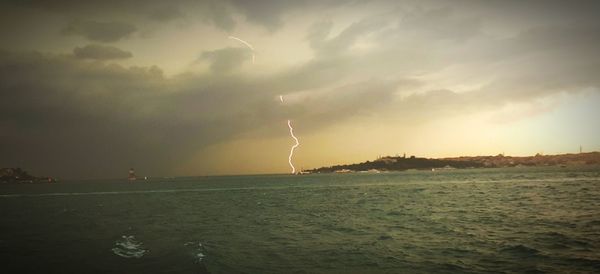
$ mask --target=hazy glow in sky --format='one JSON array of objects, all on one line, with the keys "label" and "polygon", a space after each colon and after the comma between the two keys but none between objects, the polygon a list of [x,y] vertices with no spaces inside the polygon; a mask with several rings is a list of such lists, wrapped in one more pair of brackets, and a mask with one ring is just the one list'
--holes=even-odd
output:
[{"label": "hazy glow in sky", "polygon": [[[8,1],[0,4],[0,134],[0,166],[20,166],[36,174],[64,177],[124,177],[131,166],[141,175],[185,175],[287,172],[290,141],[286,120],[293,116],[295,132],[302,132],[302,146],[293,157],[297,169],[374,159],[378,155],[406,154],[431,157],[508,154],[562,153],[600,149],[599,69],[600,65],[600,5],[595,1],[222,1],[57,1]],[[252,45],[253,50],[229,37],[239,37]]]}]

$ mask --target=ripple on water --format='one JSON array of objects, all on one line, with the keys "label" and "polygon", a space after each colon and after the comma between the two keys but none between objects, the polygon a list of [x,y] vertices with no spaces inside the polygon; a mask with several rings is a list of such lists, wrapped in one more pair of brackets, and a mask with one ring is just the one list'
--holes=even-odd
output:
[{"label": "ripple on water", "polygon": [[135,240],[135,236],[127,236],[123,235],[121,239],[115,241],[115,246],[112,250],[115,255],[125,258],[140,258],[148,251],[143,248],[143,243]]},{"label": "ripple on water", "polygon": [[549,247],[553,249],[572,249],[574,248],[588,250],[592,246],[586,242],[590,240],[586,239],[579,240],[557,232],[547,232],[545,233],[541,233],[537,234],[536,240],[541,244],[547,245]]},{"label": "ripple on water", "polygon": [[519,244],[520,245],[512,245],[501,249],[500,252],[502,254],[510,255],[519,257],[523,258],[524,257],[528,257],[535,256],[539,254],[539,250]]}]

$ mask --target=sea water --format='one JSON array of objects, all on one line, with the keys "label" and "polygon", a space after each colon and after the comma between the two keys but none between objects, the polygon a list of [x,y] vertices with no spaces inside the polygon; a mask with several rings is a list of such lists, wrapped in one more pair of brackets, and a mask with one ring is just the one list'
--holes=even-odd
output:
[{"label": "sea water", "polygon": [[65,182],[50,184],[0,186],[0,259],[4,273],[357,273],[490,273],[521,272],[538,273],[551,272],[598,273],[600,269],[600,168],[538,168],[484,169],[398,172],[374,174],[317,174],[298,176],[283,175],[158,178],[130,183],[124,180]]}]

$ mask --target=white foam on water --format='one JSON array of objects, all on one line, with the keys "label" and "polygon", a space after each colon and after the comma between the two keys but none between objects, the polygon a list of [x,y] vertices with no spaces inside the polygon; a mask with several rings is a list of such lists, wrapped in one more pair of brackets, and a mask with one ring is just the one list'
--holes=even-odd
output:
[{"label": "white foam on water", "polygon": [[195,247],[193,251],[192,251],[197,263],[203,262],[202,261],[205,256],[207,256],[202,252],[206,252],[204,250],[204,248],[201,242],[199,242],[198,241],[197,246],[195,242],[186,242],[184,245],[184,246]]},{"label": "white foam on water", "polygon": [[198,259],[198,263],[199,261],[200,263],[205,256],[202,252],[200,252],[196,254],[196,258]]},{"label": "white foam on water", "polygon": [[140,258],[148,251],[143,248],[143,243],[135,240],[135,236],[127,236],[123,235],[121,239],[115,241],[115,246],[112,250],[115,255],[125,258]]}]

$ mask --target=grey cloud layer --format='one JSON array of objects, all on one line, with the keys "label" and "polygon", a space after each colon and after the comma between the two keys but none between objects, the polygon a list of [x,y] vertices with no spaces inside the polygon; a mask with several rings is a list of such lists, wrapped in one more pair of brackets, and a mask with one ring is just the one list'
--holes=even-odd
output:
[{"label": "grey cloud layer", "polygon": [[211,70],[217,73],[224,73],[229,72],[239,66],[246,61],[250,60],[252,55],[251,51],[246,48],[233,48],[229,47],[231,48],[227,48],[211,51],[204,51],[198,61],[207,60],[210,62],[210,66]]},{"label": "grey cloud layer", "polygon": [[113,21],[107,22],[100,22],[89,20],[76,20],[69,23],[62,31],[63,34],[68,35],[79,35],[93,41],[106,42],[115,42],[121,39],[129,36],[136,31],[136,27],[131,24],[124,22]]},{"label": "grey cloud layer", "polygon": [[109,60],[130,58],[133,56],[131,52],[122,50],[118,48],[111,46],[107,46],[91,44],[83,47],[78,47],[74,48],[73,52],[75,57],[81,59]]},{"label": "grey cloud layer", "polygon": [[321,8],[340,6],[349,1],[333,0],[255,0],[251,1],[235,0],[176,0],[172,1],[150,0],[132,0],[128,1],[112,0],[94,0],[90,1],[62,0],[51,1],[34,0],[30,1],[15,1],[9,2],[10,6],[24,7],[43,10],[65,15],[73,18],[104,17],[108,14],[116,15],[122,18],[145,18],[163,23],[180,19],[191,20],[202,20],[216,27],[229,32],[234,30],[238,23],[234,18],[236,14],[242,14],[246,22],[259,25],[272,32],[281,28],[285,23],[283,18],[287,13],[304,9],[317,11]]}]

